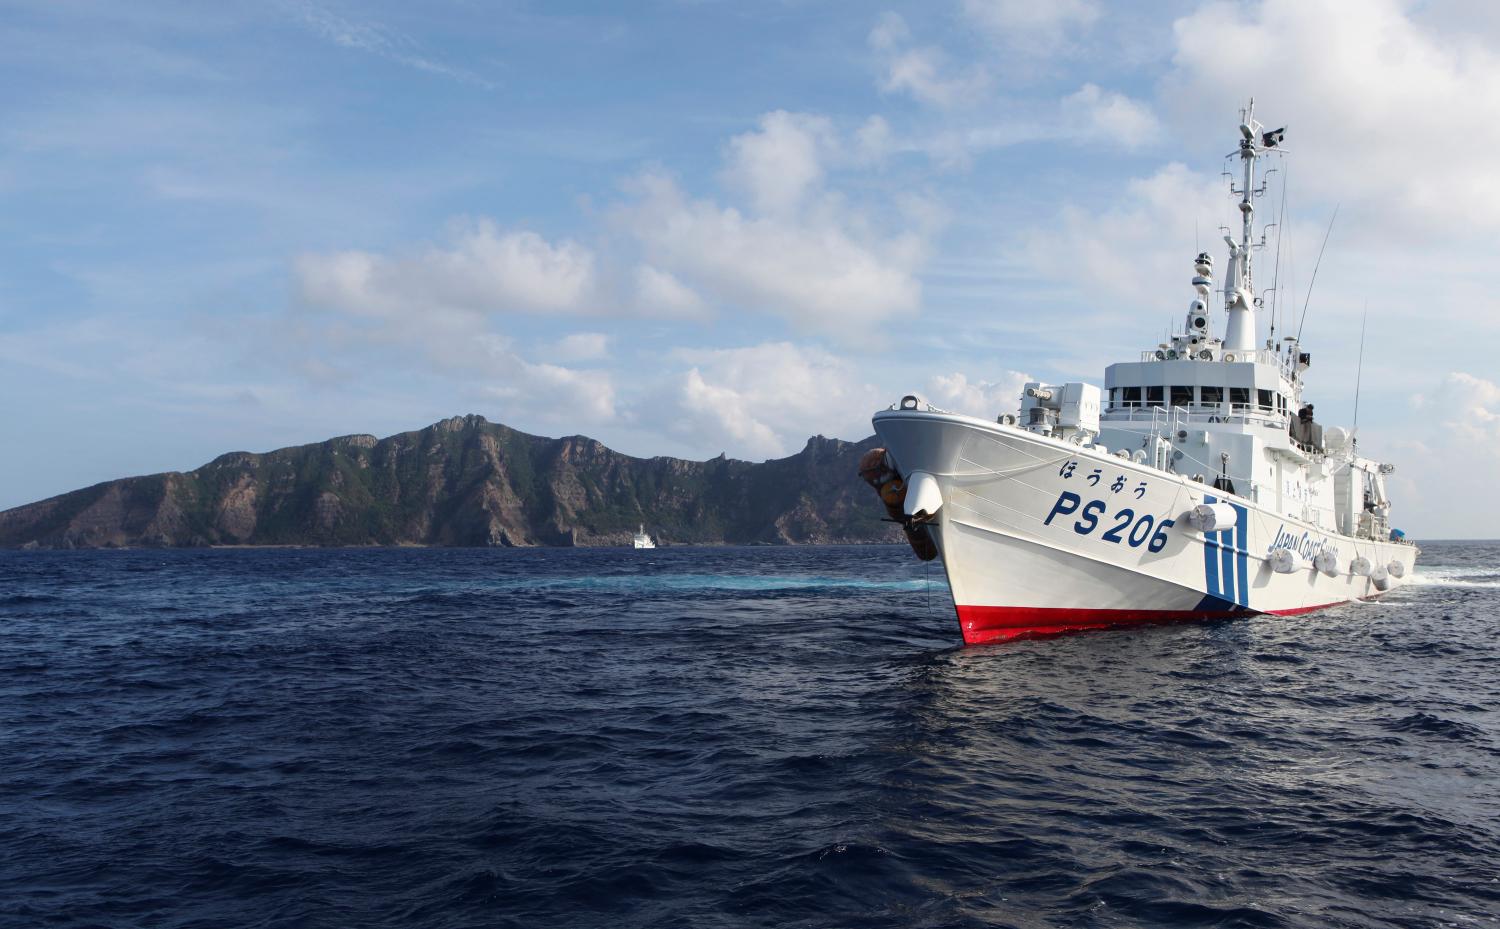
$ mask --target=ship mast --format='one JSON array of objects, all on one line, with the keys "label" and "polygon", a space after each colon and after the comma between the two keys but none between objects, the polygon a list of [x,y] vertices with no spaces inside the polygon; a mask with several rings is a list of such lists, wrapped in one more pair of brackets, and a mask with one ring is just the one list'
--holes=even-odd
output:
[{"label": "ship mast", "polygon": [[1256,348],[1256,323],[1252,271],[1255,161],[1259,153],[1258,135],[1262,127],[1253,117],[1253,98],[1242,112],[1242,121],[1239,127],[1242,137],[1239,147],[1242,171],[1239,208],[1242,215],[1242,234],[1237,243],[1231,235],[1224,236],[1229,252],[1229,267],[1225,279],[1224,290],[1227,325],[1224,343],[1225,350],[1237,352],[1251,351]]}]

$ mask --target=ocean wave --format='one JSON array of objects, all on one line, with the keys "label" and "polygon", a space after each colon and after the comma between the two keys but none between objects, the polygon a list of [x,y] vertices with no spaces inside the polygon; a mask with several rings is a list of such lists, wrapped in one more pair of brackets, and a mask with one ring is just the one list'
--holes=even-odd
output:
[{"label": "ocean wave", "polygon": [[1427,567],[1419,564],[1410,581],[1413,585],[1443,587],[1453,587],[1496,590],[1500,588],[1500,566],[1459,566],[1451,567],[1443,566]]},{"label": "ocean wave", "polygon": [[60,598],[12,609],[0,629],[12,656],[0,683],[0,723],[13,759],[0,786],[0,925],[363,926],[669,927],[856,926],[880,929],[963,926],[1395,926],[1435,929],[1496,913],[1500,894],[1484,863],[1500,860],[1500,726],[1491,713],[1500,685],[1496,548],[1432,546],[1445,559],[1375,607],[1287,620],[1146,628],[974,649],[961,648],[941,567],[915,564],[903,548],[674,550],[647,565],[634,551],[266,552],[201,559],[186,553],[70,554],[61,576],[39,583],[32,557],[0,562],[0,588]]},{"label": "ocean wave", "polygon": [[597,591],[637,592],[641,593],[709,591],[764,592],[835,590],[870,591],[920,591],[947,587],[946,580],[937,574],[930,578],[914,578],[882,580],[858,578],[808,575],[680,574],[648,575],[533,577],[512,579],[487,585],[497,589],[528,588],[562,588]]}]

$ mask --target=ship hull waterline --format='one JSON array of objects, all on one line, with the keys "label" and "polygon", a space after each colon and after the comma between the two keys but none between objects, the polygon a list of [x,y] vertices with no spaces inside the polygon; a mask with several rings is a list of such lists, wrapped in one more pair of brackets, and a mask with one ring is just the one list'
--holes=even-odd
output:
[{"label": "ship hull waterline", "polygon": [[[942,491],[942,504],[927,527],[939,549],[965,643],[975,644],[1135,624],[1233,618],[1258,614],[1297,615],[1381,595],[1409,578],[1417,553],[1416,546],[1356,538],[1275,512],[1255,502],[1128,459],[959,414],[894,409],[875,415],[873,424],[901,474],[931,474]],[[1216,502],[1232,505],[1237,519],[1227,530],[1205,533],[1192,528],[1185,517],[1197,504]],[[1400,565],[1381,589],[1371,577],[1350,571],[1356,557],[1378,566]],[[1297,552],[1303,566],[1290,574],[1275,572],[1269,556],[1280,547]],[[1325,550],[1334,554],[1335,574],[1314,569],[1314,555]]]}]

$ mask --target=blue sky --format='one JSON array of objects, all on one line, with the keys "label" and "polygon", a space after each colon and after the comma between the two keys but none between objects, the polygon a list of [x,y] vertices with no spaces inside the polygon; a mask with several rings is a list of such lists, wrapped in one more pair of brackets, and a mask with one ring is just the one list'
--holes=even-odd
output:
[{"label": "blue sky", "polygon": [[0,508],[127,474],[190,469],[229,449],[265,450],[359,431],[385,435],[469,411],[542,435],[586,433],[630,454],[762,459],[796,452],[811,433],[863,438],[870,413],[910,391],[982,416],[1010,407],[1024,377],[1100,380],[1103,367],[1153,345],[1190,299],[1191,258],[1202,245],[1222,257],[1217,228],[1231,210],[1218,176],[1246,95],[1266,122],[1290,127],[1288,295],[1300,308],[1328,215],[1341,210],[1312,300],[1305,336],[1316,359],[1309,393],[1325,422],[1349,421],[1360,312],[1371,309],[1360,431],[1364,451],[1396,462],[1396,521],[1420,536],[1493,536],[1500,509],[1489,483],[1500,470],[1500,317],[1488,278],[1500,193],[1491,165],[1500,130],[1479,114],[1500,112],[1500,17],[1482,4],[1364,2],[1357,18],[1332,0],[1107,4],[1093,0],[937,0],[922,4],[665,2],[631,4],[271,2],[244,4],[0,2],[0,375],[6,443],[0,462]]}]

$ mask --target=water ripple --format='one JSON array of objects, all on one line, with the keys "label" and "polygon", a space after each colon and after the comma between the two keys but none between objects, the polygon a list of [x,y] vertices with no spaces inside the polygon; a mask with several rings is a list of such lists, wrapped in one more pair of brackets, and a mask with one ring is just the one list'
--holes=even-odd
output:
[{"label": "water ripple", "polygon": [[942,574],[895,547],[520,551],[0,552],[0,926],[515,927],[977,926],[1388,927],[1492,926],[1500,909],[1500,610],[1500,545],[1428,545],[1414,584],[1381,601],[1305,616],[1161,627],[960,649]]}]

